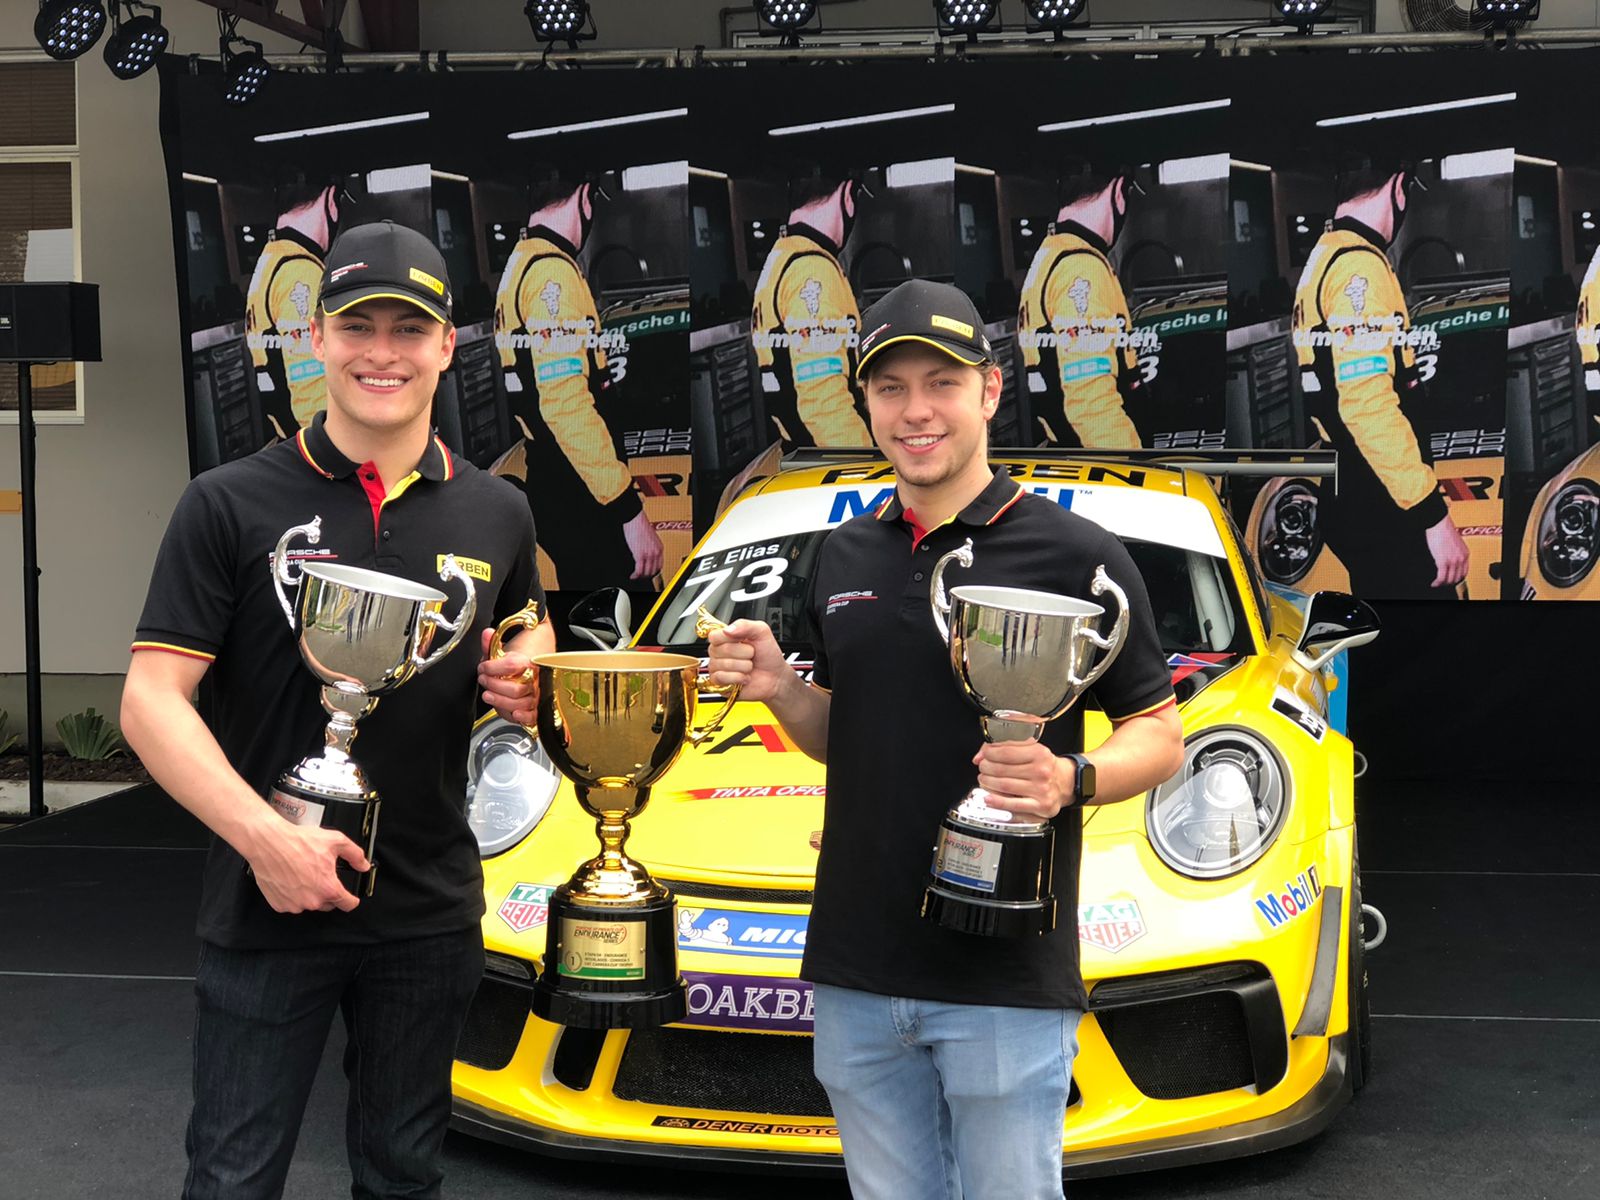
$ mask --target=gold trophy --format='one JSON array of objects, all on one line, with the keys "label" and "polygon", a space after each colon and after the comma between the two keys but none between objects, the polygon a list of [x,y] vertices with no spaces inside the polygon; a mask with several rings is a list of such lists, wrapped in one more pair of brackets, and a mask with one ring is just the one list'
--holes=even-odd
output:
[{"label": "gold trophy", "polygon": [[[675,898],[624,850],[631,823],[648,805],[651,786],[672,766],[686,742],[697,745],[713,734],[737,698],[737,690],[701,682],[699,660],[680,654],[618,650],[550,653],[532,659],[539,684],[534,732],[555,766],[574,784],[578,801],[595,820],[602,852],[582,865],[551,897],[543,970],[533,990],[532,1012],[560,1025],[599,1029],[648,1027],[680,1020],[687,1012],[686,986],[677,969]],[[696,706],[702,688],[725,694],[723,706],[703,729],[694,729]],[[502,637],[515,625],[530,626],[538,621],[520,613],[497,628],[488,655],[500,656]]]}]

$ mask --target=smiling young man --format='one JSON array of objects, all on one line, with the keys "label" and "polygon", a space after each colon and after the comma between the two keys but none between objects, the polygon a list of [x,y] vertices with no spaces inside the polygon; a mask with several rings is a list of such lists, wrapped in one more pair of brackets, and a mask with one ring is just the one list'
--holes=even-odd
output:
[{"label": "smiling young man", "polygon": [[[321,747],[328,718],[273,589],[270,555],[285,530],[321,517],[321,542],[301,553],[440,587],[439,563],[453,553],[473,577],[479,605],[471,645],[484,648],[492,625],[542,597],[528,508],[516,490],[453,455],[429,426],[433,394],[454,349],[450,289],[442,256],[422,234],[386,221],[345,231],[330,250],[310,341],[327,379],[328,407],[294,438],[196,477],[179,500],[156,562],[124,690],[122,730],[158,783],[215,834],[205,870],[199,920],[193,1109],[188,1130],[187,1200],[260,1200],[280,1196],[307,1097],[336,1011],[349,1033],[344,1065],[349,1084],[347,1139],[354,1198],[436,1197],[440,1187],[439,1153],[450,1111],[449,1079],[455,1041],[482,970],[482,881],[477,846],[463,814],[468,741],[479,695],[512,718],[531,719],[528,656],[554,647],[548,623],[519,635],[507,657],[481,664],[463,647],[382,700],[362,721],[353,752],[383,800],[377,887],[359,900],[338,880],[338,864],[368,869],[362,849],[336,831],[290,824],[263,799],[280,772]],[[189,701],[204,677],[212,684],[209,720],[203,722]],[[460,585],[450,584],[447,613],[461,603]]]},{"label": "smiling young man", "polygon": [[[1087,1001],[1078,965],[1076,920],[1081,805],[1125,800],[1170,777],[1181,764],[1181,729],[1143,584],[1119,540],[1099,526],[1029,493],[987,461],[987,424],[999,402],[1003,381],[971,300],[950,285],[910,280],[889,293],[865,314],[860,367],[874,439],[897,473],[896,494],[882,508],[841,525],[824,543],[811,584],[815,682],[801,681],[762,622],[738,621],[710,637],[711,679],[743,686],[742,698],[765,701],[801,749],[827,763],[826,815],[802,975],[815,989],[815,1067],[838,1121],[851,1188],[858,1200],[916,1197],[1022,1200],[1061,1196],[1062,1135],[1078,1021]],[[1041,742],[982,745],[977,710],[962,696],[931,614],[928,576],[939,557],[971,538],[975,562],[958,581],[1089,597],[1092,574],[1102,564],[1130,598],[1131,621],[1124,649],[1091,691],[1113,721],[1112,735],[1083,756],[1081,705],[1047,726]],[[939,821],[975,779],[995,795],[990,804],[1056,823],[1058,928],[1041,936],[1007,940],[960,933],[921,919],[919,909]]]}]

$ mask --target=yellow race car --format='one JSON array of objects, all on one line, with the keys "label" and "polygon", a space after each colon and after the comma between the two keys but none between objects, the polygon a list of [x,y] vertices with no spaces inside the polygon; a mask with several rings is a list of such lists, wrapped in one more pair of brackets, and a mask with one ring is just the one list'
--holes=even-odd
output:
[{"label": "yellow race car", "polygon": [[[1179,701],[1187,743],[1184,769],[1150,794],[1086,813],[1078,920],[1090,1011],[1082,1023],[1064,1139],[1067,1174],[1107,1173],[1248,1154],[1304,1139],[1321,1130],[1365,1079],[1370,1051],[1350,743],[1342,731],[1341,651],[1377,636],[1372,610],[1345,594],[1320,593],[1303,609],[1265,589],[1207,476],[1261,471],[1226,454],[1186,456],[1193,466],[1167,466],[1153,450],[1116,457],[1081,452],[995,451],[1020,483],[1102,524],[1123,539],[1145,578]],[[737,703],[715,737],[682,753],[634,824],[628,850],[677,895],[677,950],[690,1010],[682,1023],[635,1030],[564,1029],[530,1014],[530,991],[542,965],[551,892],[596,851],[595,827],[528,732],[491,716],[475,734],[469,814],[485,858],[487,971],[471,1010],[453,1074],[455,1126],[477,1135],[547,1152],[767,1168],[839,1167],[841,1150],[826,1094],[811,1074],[811,990],[799,976],[822,823],[824,768],[798,751],[764,705]],[[751,616],[769,622],[798,672],[811,666],[804,613],[808,578],[828,530],[880,504],[894,484],[889,466],[869,452],[808,451],[747,486],[722,512],[634,635],[622,593],[600,593],[574,611],[573,626],[595,643],[705,654],[694,628],[702,605],[725,622]],[[1102,713],[1085,713],[1090,746],[1110,731]]]}]

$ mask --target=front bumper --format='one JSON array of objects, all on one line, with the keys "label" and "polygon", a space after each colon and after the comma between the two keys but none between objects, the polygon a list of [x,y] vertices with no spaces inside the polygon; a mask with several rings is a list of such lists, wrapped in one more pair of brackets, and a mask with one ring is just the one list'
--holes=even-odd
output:
[{"label": "front bumper", "polygon": [[[1255,1154],[1304,1140],[1323,1130],[1350,1095],[1348,1035],[1288,1038],[1277,988],[1259,963],[1229,963],[1102,982],[1093,992],[1091,1018],[1082,1023],[1075,1081],[1081,1089],[1068,1112],[1064,1174],[1070,1177],[1128,1173]],[[639,1094],[641,1073],[629,1065],[628,1038],[688,1041],[708,1034],[669,1026],[653,1035],[614,1034],[586,1042],[516,1013],[517,1047],[486,1062],[478,1044],[479,1067],[460,1070],[452,1125],[465,1133],[551,1155],[612,1162],[671,1160],[708,1169],[832,1172],[843,1166],[824,1095],[817,1091],[808,1104],[742,1102],[705,1093],[706,1075],[688,1089],[700,1099],[685,1099],[666,1047],[645,1095]],[[810,1039],[770,1034],[711,1033],[711,1039],[749,1040],[753,1049],[806,1049]],[[729,1047],[713,1056],[732,1059],[732,1087],[773,1072]],[[803,1055],[785,1054],[785,1072],[808,1075]],[[1298,1098],[1267,1113],[1280,1090]],[[502,993],[502,1003],[515,1010],[515,995]]]}]

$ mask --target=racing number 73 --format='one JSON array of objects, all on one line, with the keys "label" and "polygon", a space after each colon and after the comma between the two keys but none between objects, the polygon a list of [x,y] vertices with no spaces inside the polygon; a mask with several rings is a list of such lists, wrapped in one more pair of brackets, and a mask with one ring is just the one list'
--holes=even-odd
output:
[{"label": "racing number 73", "polygon": [[[747,602],[770,595],[780,590],[788,559],[781,555],[752,560],[737,571],[737,578],[748,581],[748,585],[739,587],[731,592],[729,598],[736,602]],[[734,575],[733,568],[725,568],[690,580],[685,587],[700,589],[685,596],[681,610],[691,614],[708,601],[727,580]]]}]

